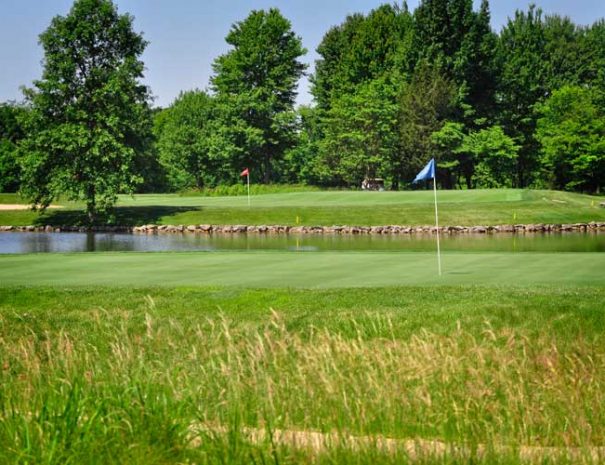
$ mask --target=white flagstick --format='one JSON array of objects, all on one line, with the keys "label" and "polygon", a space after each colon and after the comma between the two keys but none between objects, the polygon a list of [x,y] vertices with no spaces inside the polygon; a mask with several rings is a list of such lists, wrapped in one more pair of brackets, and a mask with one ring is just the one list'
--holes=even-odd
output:
[{"label": "white flagstick", "polygon": [[438,262],[438,266],[439,276],[443,275],[442,274],[441,264],[440,249],[439,225],[438,220],[437,196],[436,185],[436,174],[435,172],[433,177],[434,185],[434,190],[435,210],[436,226],[437,242]]},{"label": "white flagstick", "polygon": [[249,171],[247,174],[247,188],[248,204],[249,209],[250,207],[250,180]]}]

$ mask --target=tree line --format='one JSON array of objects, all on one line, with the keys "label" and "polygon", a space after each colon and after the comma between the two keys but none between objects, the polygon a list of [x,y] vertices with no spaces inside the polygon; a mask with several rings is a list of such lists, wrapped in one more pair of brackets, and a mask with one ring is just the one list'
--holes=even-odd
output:
[{"label": "tree line", "polygon": [[162,192],[238,183],[241,170],[249,167],[253,183],[301,183],[332,187],[359,187],[364,179],[383,178],[389,189],[403,189],[432,156],[438,161],[438,183],[445,188],[510,187],[538,187],[597,192],[605,186],[605,20],[581,27],[566,17],[544,15],[535,5],[515,12],[498,34],[491,27],[488,0],[475,11],[472,0],[422,0],[413,12],[405,4],[385,4],[366,14],[352,14],[326,32],[317,50],[319,57],[310,76],[313,105],[295,108],[296,86],[305,72],[303,42],[277,8],[254,11],[232,26],[225,39],[231,50],[215,59],[209,89],[184,91],[168,108],[152,108],[150,90],[141,83],[144,67],[141,57],[147,43],[133,28],[133,17],[119,13],[111,0],[76,0],[67,16],[57,16],[39,39],[44,50],[43,75],[25,91],[24,103],[0,103],[0,191],[20,191],[42,209],[58,195],[86,201],[90,219],[110,209],[119,192]]}]

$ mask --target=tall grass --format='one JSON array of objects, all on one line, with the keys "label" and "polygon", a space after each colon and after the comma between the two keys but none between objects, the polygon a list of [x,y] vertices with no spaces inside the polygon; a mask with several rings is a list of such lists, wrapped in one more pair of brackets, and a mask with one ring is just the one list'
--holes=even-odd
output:
[{"label": "tall grass", "polygon": [[[176,319],[157,317],[154,299],[148,298],[148,311],[143,315],[130,312],[98,310],[82,317],[86,323],[44,332],[32,314],[4,315],[0,321],[0,463],[299,463],[365,463],[446,462],[516,463],[528,458],[549,462],[592,460],[593,447],[605,445],[605,346],[582,338],[562,344],[547,332],[531,337],[516,329],[494,329],[486,322],[479,335],[459,327],[448,335],[424,331],[402,340],[390,319],[378,316],[354,325],[355,332],[345,335],[330,329],[309,328],[304,334],[289,329],[278,313],[259,324],[244,324],[221,316],[186,325]],[[273,431],[321,434],[319,446],[294,440]],[[410,439],[419,446],[410,454]],[[14,319],[20,319],[19,330],[14,332]]]}]

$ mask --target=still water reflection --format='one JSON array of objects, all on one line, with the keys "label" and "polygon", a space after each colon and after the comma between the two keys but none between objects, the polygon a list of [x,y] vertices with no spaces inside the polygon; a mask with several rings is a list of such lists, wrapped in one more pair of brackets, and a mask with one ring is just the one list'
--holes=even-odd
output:
[{"label": "still water reflection", "polygon": [[[435,237],[418,235],[371,236],[337,235],[300,236],[292,235],[227,235],[161,234],[157,235],[104,233],[30,233],[8,232],[0,234],[0,253],[8,254],[37,253],[81,252],[127,251],[153,252],[160,251],[209,251],[232,250],[267,250],[320,251],[336,250],[417,251],[435,250]],[[442,249],[446,251],[497,251],[520,252],[532,251],[547,252],[605,252],[605,234],[581,233],[545,234],[511,235],[505,234],[483,235],[459,235],[442,237]]]}]

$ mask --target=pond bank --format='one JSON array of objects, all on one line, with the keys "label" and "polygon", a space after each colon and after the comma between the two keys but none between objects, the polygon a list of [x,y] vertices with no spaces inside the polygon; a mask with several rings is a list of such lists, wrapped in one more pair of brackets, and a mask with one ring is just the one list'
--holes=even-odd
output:
[{"label": "pond bank", "polygon": [[[388,235],[411,234],[434,234],[438,229],[434,226],[416,226],[394,225],[372,226],[298,226],[276,225],[213,225],[209,224],[191,225],[161,225],[150,224],[141,226],[96,226],[92,227],[76,226],[10,226],[0,226],[0,232],[97,232],[120,233],[159,234],[276,234],[332,234],[355,235],[378,234]],[[559,224],[515,224],[464,226],[445,226],[439,227],[439,232],[445,234],[539,233],[582,232],[605,232],[605,222],[591,222],[587,223]]]}]

